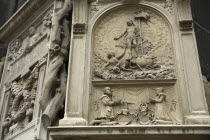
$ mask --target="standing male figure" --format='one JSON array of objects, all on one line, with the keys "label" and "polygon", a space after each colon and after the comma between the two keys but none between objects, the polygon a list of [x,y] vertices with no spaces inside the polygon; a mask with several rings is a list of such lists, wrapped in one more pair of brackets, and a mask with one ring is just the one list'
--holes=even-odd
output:
[{"label": "standing male figure", "polygon": [[137,58],[139,56],[138,43],[138,38],[139,34],[138,33],[138,29],[135,25],[132,20],[128,20],[130,21],[127,21],[127,25],[126,29],[123,34],[121,34],[118,38],[114,38],[114,40],[118,40],[124,36],[124,39],[126,43],[126,48],[127,46],[130,50],[129,54],[130,58],[130,59],[135,58]]}]

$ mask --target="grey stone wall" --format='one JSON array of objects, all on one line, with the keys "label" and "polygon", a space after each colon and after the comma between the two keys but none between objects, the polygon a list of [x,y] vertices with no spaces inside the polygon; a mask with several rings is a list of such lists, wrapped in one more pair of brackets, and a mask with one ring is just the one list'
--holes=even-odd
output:
[{"label": "grey stone wall", "polygon": [[16,10],[17,12],[17,9],[21,7],[26,1],[27,0],[1,0],[0,3],[0,14],[1,12],[0,17],[0,26],[1,26],[13,15]]}]

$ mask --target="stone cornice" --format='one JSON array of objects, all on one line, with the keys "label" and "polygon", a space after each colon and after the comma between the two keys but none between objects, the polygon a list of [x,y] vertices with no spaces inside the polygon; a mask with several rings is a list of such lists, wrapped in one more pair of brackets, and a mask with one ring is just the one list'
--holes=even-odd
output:
[{"label": "stone cornice", "polygon": [[82,138],[84,137],[88,139],[89,138],[108,138],[112,137],[113,139],[116,138],[127,138],[129,139],[130,137],[135,138],[151,138],[151,136],[162,136],[164,139],[164,136],[176,135],[177,136],[186,136],[186,138],[192,136],[198,136],[198,137],[202,136],[209,137],[210,133],[210,129],[209,125],[183,125],[175,126],[171,125],[165,126],[161,125],[161,126],[157,125],[158,126],[154,125],[150,126],[100,126],[88,126],[84,127],[80,126],[68,127],[50,127],[48,128],[50,137],[54,140],[58,140],[61,136],[64,140],[71,138]]},{"label": "stone cornice", "polygon": [[51,2],[55,0],[29,0],[12,16],[0,29],[0,42],[5,42],[7,43],[8,38],[23,24],[40,8],[45,2]]}]

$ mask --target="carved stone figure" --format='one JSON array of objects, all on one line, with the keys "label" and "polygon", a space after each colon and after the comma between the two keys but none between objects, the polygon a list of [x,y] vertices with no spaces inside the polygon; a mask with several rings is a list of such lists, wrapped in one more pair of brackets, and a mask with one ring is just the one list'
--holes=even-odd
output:
[{"label": "carved stone figure", "polygon": [[70,27],[68,19],[67,20],[69,14],[72,9],[72,1],[70,0],[65,0],[64,3],[63,8],[55,12],[53,17],[52,20],[52,31],[50,35],[51,40],[50,45],[49,51],[50,57],[50,61],[45,78],[43,85],[42,96],[40,102],[41,107],[43,111],[42,120],[43,123],[45,127],[49,126],[55,121],[58,111],[62,109],[65,97],[66,87],[66,73],[65,62],[68,57],[68,51],[70,39],[70,31],[69,27]]},{"label": "carved stone figure", "polygon": [[11,85],[11,92],[14,97],[14,98],[11,110],[12,112],[12,114],[16,114],[18,110],[19,104],[23,95],[22,94],[22,90],[21,92],[22,89],[17,83],[15,80]]},{"label": "carved stone figure", "polygon": [[42,30],[46,30],[47,28],[47,38],[49,41],[50,37],[50,31],[52,24],[52,11],[49,11],[45,17],[44,16],[43,23],[44,29]]},{"label": "carved stone figure", "polygon": [[150,102],[153,104],[155,104],[155,112],[156,118],[155,122],[159,124],[159,123],[162,124],[179,124],[179,122],[171,115],[170,110],[167,105],[166,102],[166,96],[164,92],[163,93],[163,88],[161,87],[159,88],[154,89],[156,90],[157,96],[155,99],[150,98]]},{"label": "carved stone figure", "polygon": [[130,50],[129,54],[130,58],[130,59],[135,58],[137,58],[139,54],[138,45],[138,30],[136,26],[134,24],[132,20],[128,21],[127,22],[127,27],[123,34],[122,34],[118,37],[113,39],[117,40],[124,36],[124,39],[126,43],[126,45]]},{"label": "carved stone figure", "polygon": [[28,78],[23,80],[25,81],[23,86],[19,83],[16,81],[12,82],[11,85],[11,92],[10,107],[7,115],[7,119],[5,120],[3,128],[5,129],[5,130],[10,128],[13,124],[20,123],[25,119],[29,122],[31,121],[33,116],[34,104],[36,95],[37,85],[39,73],[39,69],[38,65],[40,64],[37,64],[32,70]]},{"label": "carved stone figure", "polygon": [[122,103],[121,100],[119,100],[113,101],[112,98],[112,93],[110,87],[105,87],[104,90],[104,94],[101,98],[102,107],[101,108],[100,117],[97,118],[90,123],[93,125],[113,125],[119,123],[116,120],[115,115],[114,117],[113,107],[119,105],[123,104]]},{"label": "carved stone figure", "polygon": [[37,36],[36,33],[36,28],[33,26],[32,25],[29,29],[29,37],[25,50],[26,52],[30,52],[31,51],[34,44]]}]

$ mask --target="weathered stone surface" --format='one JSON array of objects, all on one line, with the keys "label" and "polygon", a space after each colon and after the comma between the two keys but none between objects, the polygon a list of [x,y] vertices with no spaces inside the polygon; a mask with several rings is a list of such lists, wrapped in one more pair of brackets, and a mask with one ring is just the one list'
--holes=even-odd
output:
[{"label": "weathered stone surface", "polygon": [[[38,1],[28,1],[29,7],[23,7],[18,14],[3,27],[0,38],[5,39],[9,46],[0,90],[2,97],[1,104],[1,131],[3,140],[18,140],[24,137],[30,140],[85,139],[169,139],[181,138],[199,140],[209,139],[209,132],[210,118],[207,104],[208,96],[205,95],[192,23],[192,19],[190,11],[189,0],[157,0],[147,0],[143,1],[137,0],[56,0],[53,4],[51,0],[45,2]],[[13,28],[19,18],[25,19],[29,17],[27,21],[21,21],[24,25],[17,24],[18,29]],[[35,9],[43,3],[45,4],[39,9]],[[21,14],[22,10],[27,13]],[[33,18],[34,14],[38,17]]]}]

